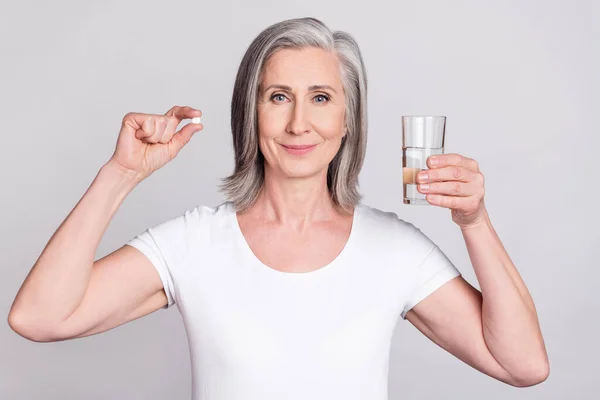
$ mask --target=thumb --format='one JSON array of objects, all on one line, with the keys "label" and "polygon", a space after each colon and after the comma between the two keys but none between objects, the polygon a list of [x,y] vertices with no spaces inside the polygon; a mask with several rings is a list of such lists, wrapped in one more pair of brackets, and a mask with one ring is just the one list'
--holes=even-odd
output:
[{"label": "thumb", "polygon": [[182,129],[175,133],[171,140],[171,142],[177,154],[190,140],[192,136],[198,131],[203,129],[203,123],[194,124],[196,123],[190,123],[185,125]]}]

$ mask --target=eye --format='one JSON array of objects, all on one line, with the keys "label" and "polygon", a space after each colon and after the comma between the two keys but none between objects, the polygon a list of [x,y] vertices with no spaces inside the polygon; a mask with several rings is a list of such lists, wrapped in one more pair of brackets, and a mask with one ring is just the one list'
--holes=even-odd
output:
[{"label": "eye", "polygon": [[[285,95],[278,93],[271,95],[271,100],[274,100],[278,98],[282,98],[284,99],[286,98]],[[282,99],[281,101],[283,101]]]},{"label": "eye", "polygon": [[[326,95],[321,94],[316,96],[315,96],[314,100],[315,99],[317,103],[323,103],[329,101],[329,97]],[[323,101],[319,101],[316,99],[323,99]]]}]

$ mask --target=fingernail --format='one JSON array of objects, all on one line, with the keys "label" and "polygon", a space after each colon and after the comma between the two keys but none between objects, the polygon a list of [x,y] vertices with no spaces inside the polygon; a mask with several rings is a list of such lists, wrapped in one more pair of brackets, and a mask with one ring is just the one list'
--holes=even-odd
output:
[{"label": "fingernail", "polygon": [[419,186],[420,190],[424,191],[428,191],[429,189],[429,184],[422,184],[420,185]]},{"label": "fingernail", "polygon": [[420,172],[418,175],[418,180],[422,182],[425,181],[427,181],[429,177],[428,178],[428,173],[424,172]]},{"label": "fingernail", "polygon": [[431,157],[430,160],[430,165],[434,166],[438,165],[438,159],[434,157]]}]

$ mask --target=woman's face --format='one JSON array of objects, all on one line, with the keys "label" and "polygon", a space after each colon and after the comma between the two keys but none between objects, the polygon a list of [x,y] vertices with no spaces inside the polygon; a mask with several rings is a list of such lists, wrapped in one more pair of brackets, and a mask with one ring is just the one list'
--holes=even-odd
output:
[{"label": "woman's face", "polygon": [[[301,50],[293,49],[282,49],[273,54],[264,67],[261,83],[259,87],[257,110],[258,114],[259,146],[266,163],[265,168],[285,177],[302,178],[314,176],[326,171],[328,166],[340,148],[342,138],[345,134],[345,99],[337,59],[332,53],[316,48],[306,48]],[[305,149],[292,147],[311,146]]]}]

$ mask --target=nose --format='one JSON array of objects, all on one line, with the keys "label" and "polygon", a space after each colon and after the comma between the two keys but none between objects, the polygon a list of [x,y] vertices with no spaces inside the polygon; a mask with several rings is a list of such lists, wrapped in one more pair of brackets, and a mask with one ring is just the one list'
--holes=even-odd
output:
[{"label": "nose", "polygon": [[287,127],[287,132],[296,135],[301,135],[310,131],[310,124],[307,113],[301,101],[297,101],[292,111],[291,117]]}]

